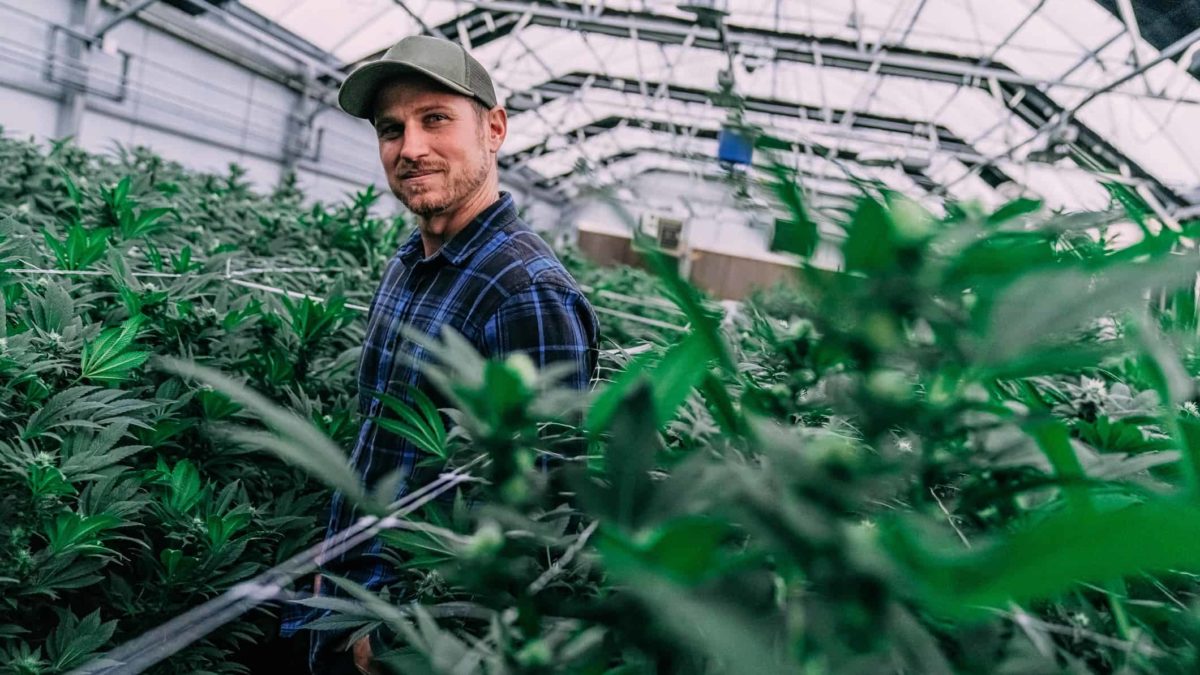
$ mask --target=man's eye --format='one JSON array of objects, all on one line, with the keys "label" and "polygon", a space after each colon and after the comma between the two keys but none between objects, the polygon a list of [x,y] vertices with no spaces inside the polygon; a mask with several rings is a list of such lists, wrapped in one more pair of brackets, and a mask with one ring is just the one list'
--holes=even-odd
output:
[{"label": "man's eye", "polygon": [[401,133],[401,129],[395,125],[389,125],[380,129],[378,133],[380,137],[393,137],[398,135]]},{"label": "man's eye", "polygon": [[426,120],[430,122],[437,122],[442,121],[448,119],[446,115],[439,113],[435,113],[427,116]]}]

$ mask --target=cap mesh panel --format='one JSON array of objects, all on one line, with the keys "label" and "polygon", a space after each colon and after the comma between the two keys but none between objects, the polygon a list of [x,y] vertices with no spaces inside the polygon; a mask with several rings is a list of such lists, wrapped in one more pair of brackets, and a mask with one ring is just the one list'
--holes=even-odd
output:
[{"label": "cap mesh panel", "polygon": [[468,86],[471,91],[476,93],[479,98],[484,100],[490,105],[494,106],[496,102],[493,85],[489,76],[482,66],[473,60],[468,59],[467,64],[467,72]]}]

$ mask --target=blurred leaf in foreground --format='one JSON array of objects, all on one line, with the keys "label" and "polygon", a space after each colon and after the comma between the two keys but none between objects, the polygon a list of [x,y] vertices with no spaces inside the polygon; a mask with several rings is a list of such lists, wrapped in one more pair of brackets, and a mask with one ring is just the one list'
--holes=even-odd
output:
[{"label": "blurred leaf in foreground", "polygon": [[340,448],[326,437],[307,420],[275,404],[249,388],[214,370],[189,362],[165,356],[156,360],[164,370],[198,380],[243,406],[255,414],[273,433],[243,428],[233,428],[228,432],[238,441],[269,451],[302,468],[331,487],[340,491],[351,501],[370,511],[381,513],[387,505],[375,503],[367,497],[360,480],[348,463]]}]

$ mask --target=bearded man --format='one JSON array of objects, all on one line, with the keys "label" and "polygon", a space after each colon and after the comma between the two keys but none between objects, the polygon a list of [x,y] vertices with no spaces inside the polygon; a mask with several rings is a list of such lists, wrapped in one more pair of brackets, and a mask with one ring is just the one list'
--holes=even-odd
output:
[{"label": "bearded man", "polygon": [[[397,498],[421,486],[432,477],[416,468],[423,454],[408,441],[372,422],[382,409],[375,392],[385,392],[411,405],[414,387],[439,400],[417,365],[430,355],[404,335],[403,328],[437,337],[446,326],[463,335],[486,357],[499,358],[518,351],[529,355],[539,368],[560,362],[574,365],[564,383],[582,390],[588,386],[596,366],[597,322],[593,310],[575,282],[543,240],[519,219],[511,194],[499,191],[497,155],[507,134],[507,113],[498,103],[491,78],[481,64],[455,43],[425,35],[402,39],[379,60],[360,67],[346,79],[339,93],[339,104],[348,114],[370,120],[377,134],[380,157],[391,190],[416,217],[418,228],[389,262],[370,308],[358,373],[360,412],[364,419],[350,460],[368,486],[397,469],[403,478]],[[367,638],[345,646],[345,634],[313,630],[308,658],[313,673],[371,672],[372,642]],[[380,543],[375,540],[327,563],[325,569],[375,590],[397,579],[393,569],[379,558]],[[334,495],[326,536],[331,538],[358,519],[354,509],[340,493]],[[284,620],[284,634],[291,634],[314,616],[295,612]],[[313,590],[324,595],[334,591],[317,576]]]}]

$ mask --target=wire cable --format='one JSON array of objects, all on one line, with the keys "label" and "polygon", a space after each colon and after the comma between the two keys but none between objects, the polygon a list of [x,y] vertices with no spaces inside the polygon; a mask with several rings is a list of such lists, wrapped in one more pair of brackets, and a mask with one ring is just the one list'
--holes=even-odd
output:
[{"label": "wire cable", "polygon": [[[324,304],[327,299],[306,292],[296,291],[257,282],[247,281],[237,277],[255,274],[285,274],[335,271],[318,268],[260,268],[229,271],[216,278],[231,284],[294,299],[305,299]],[[593,310],[598,313],[611,315],[626,320],[676,332],[688,332],[688,327],[601,306],[593,305]],[[57,276],[108,276],[113,273],[99,270],[63,270],[26,267],[3,270],[15,274]],[[642,301],[632,297],[601,290],[597,295],[621,300],[631,304],[660,309],[666,309],[654,302]],[[176,273],[136,271],[129,274],[137,278],[178,278],[186,275]],[[369,311],[369,306],[347,302],[344,306],[349,309],[365,313]],[[588,287],[580,287],[586,293],[594,291]]]}]

